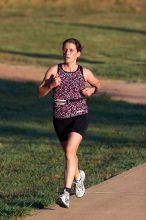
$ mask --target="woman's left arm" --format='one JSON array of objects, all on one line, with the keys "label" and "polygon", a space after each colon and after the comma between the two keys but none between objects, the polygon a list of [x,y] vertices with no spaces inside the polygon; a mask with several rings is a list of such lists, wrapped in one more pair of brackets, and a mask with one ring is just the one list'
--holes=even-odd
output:
[{"label": "woman's left arm", "polygon": [[91,86],[92,87],[88,87],[82,90],[82,93],[83,95],[88,97],[96,93],[96,91],[100,89],[101,84],[100,82],[89,69],[83,68],[83,74],[86,82],[90,84]]}]

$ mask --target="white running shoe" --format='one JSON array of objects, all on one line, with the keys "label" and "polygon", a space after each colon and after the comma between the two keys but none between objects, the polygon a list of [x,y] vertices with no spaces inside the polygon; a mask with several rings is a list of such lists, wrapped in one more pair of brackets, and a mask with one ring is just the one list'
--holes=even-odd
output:
[{"label": "white running shoe", "polygon": [[75,194],[77,198],[81,198],[85,193],[85,188],[84,184],[85,178],[85,172],[82,170],[80,170],[80,180],[78,180],[74,183],[76,184],[75,189]]},{"label": "white running shoe", "polygon": [[70,202],[69,197],[69,193],[64,190],[64,193],[57,198],[56,202],[59,206],[67,208],[69,208],[69,204]]}]

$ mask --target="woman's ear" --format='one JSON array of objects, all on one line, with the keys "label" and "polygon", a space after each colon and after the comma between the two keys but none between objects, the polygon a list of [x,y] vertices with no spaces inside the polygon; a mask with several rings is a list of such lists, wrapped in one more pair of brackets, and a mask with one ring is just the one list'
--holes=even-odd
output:
[{"label": "woman's ear", "polygon": [[77,55],[77,57],[80,57],[81,54],[80,50]]}]

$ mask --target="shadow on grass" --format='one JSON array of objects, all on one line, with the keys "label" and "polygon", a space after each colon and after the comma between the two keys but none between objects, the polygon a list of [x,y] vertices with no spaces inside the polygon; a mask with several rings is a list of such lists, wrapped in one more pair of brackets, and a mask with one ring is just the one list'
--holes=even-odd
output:
[{"label": "shadow on grass", "polygon": [[133,143],[134,148],[135,147],[146,147],[146,141],[144,136],[143,139],[139,139],[132,137],[134,138],[130,137],[132,138],[126,137],[128,138],[124,137],[120,137],[113,135],[108,136],[108,135],[105,134],[105,135],[98,134],[98,131],[97,133],[89,132],[87,136],[88,137],[87,139],[87,143],[89,144],[84,144],[84,146],[95,145],[95,143],[99,143],[97,144],[102,145],[110,147],[127,147],[127,146],[131,147]]},{"label": "shadow on grass", "polygon": [[[19,215],[29,208],[43,208],[50,204],[54,203],[57,189],[63,185],[61,181],[63,166],[63,155],[56,144],[57,138],[52,126],[52,104],[51,95],[41,99],[37,99],[36,94],[37,85],[34,83],[24,83],[2,80],[0,82],[0,98],[1,102],[0,109],[0,143],[8,143],[8,148],[0,148],[0,151],[3,159],[2,166],[2,178],[4,182],[1,182],[3,189],[0,193],[0,198],[4,206],[2,212],[3,215]],[[88,99],[88,103],[90,112],[90,130],[87,135],[87,137],[83,143],[83,148],[81,148],[83,161],[87,165],[89,170],[92,174],[95,182],[95,175],[96,171],[95,162],[97,162],[98,172],[105,173],[98,181],[103,180],[115,175],[117,171],[109,171],[110,175],[106,177],[106,167],[108,168],[109,164],[117,161],[117,164],[128,168],[137,164],[134,162],[125,161],[124,166],[121,154],[121,149],[125,148],[129,152],[129,147],[138,148],[142,148],[146,147],[146,141],[145,136],[146,106],[140,105],[129,104],[125,102],[112,101],[106,94],[99,97],[92,97]],[[46,147],[47,139],[51,140],[51,147]],[[17,141],[21,145],[21,149],[16,146]],[[101,172],[99,167],[105,167]],[[30,140],[35,144],[28,144]],[[107,152],[104,148],[109,148]],[[115,149],[115,153],[110,152]],[[100,150],[104,152],[101,155]],[[130,132],[126,137],[126,133]],[[122,154],[125,155],[125,150]],[[96,149],[99,149],[98,153]],[[117,152],[118,147],[119,151]]]},{"label": "shadow on grass", "polygon": [[58,25],[63,25],[65,24],[74,26],[79,27],[91,28],[95,28],[103,30],[115,31],[129,33],[133,34],[137,34],[146,35],[146,31],[144,30],[134,29],[130,28],[118,27],[115,26],[115,27],[103,25],[90,24],[80,23],[67,23],[59,22],[49,21],[49,23],[52,23]]},{"label": "shadow on grass", "polygon": [[0,80],[0,98],[1,102],[0,109],[1,114],[0,115],[0,132],[1,136],[0,141],[2,143],[28,143],[32,142],[34,143],[38,142],[39,139],[41,143],[46,143],[47,140],[51,141],[55,140],[56,136],[55,131],[54,133],[52,122],[51,124],[52,118],[51,120],[52,112],[52,104],[51,95],[47,98],[42,99],[38,99],[36,93],[37,89],[37,85],[31,82],[29,83],[21,83],[10,81]]},{"label": "shadow on grass", "polygon": [[[102,144],[113,147],[120,146],[131,146],[146,147],[146,139],[145,135],[146,129],[145,130],[146,114],[146,105],[134,104],[130,104],[126,102],[122,101],[113,101],[106,95],[96,98],[96,97],[88,100],[90,109],[90,117],[91,127],[94,127],[93,132],[92,130],[88,133],[87,138],[89,142]],[[139,139],[137,132],[140,134]]]},{"label": "shadow on grass", "polygon": [[[13,55],[24,56],[32,58],[47,59],[51,59],[55,60],[54,59],[62,61],[60,60],[62,60],[62,56],[61,55],[53,54],[45,54],[26,52],[17,51],[4,49],[0,49],[0,53],[12,54]],[[101,61],[89,60],[85,58],[79,58],[80,62],[82,62],[92,64],[102,64],[105,62]]]},{"label": "shadow on grass", "polygon": [[[43,140],[43,143],[46,143],[46,140],[55,141],[56,139],[56,135],[53,128],[52,121],[52,105],[51,94],[47,97],[40,99],[36,98],[36,93],[37,85],[33,83],[24,83],[1,80],[0,83],[0,93],[1,105],[0,109],[1,115],[0,114],[1,121],[0,125],[1,141],[3,143],[10,143],[13,139],[16,143],[20,141],[27,143],[24,140],[32,141],[36,142],[36,139]],[[123,144],[143,144],[144,138],[138,139],[136,135],[135,139],[132,135],[129,137],[123,137],[120,135],[118,135],[118,128],[115,127],[121,125],[121,130],[130,129],[134,129],[137,127],[145,126],[146,116],[146,106],[143,105],[129,104],[125,102],[115,101],[110,100],[110,98],[104,95],[100,97],[93,97],[88,99],[88,101],[90,112],[90,127],[96,128],[96,130],[102,126],[108,127],[109,131],[113,129],[113,127],[115,131],[117,128],[117,133],[102,134],[102,132],[92,131],[87,134],[87,143],[91,141],[97,143],[101,143],[113,145]]]},{"label": "shadow on grass", "polygon": [[[13,143],[18,144],[25,144],[29,143],[38,144],[38,138],[40,142],[44,144],[47,143],[48,143],[47,140],[52,141],[54,140],[56,136],[55,137],[55,132],[52,131],[52,132],[46,129],[45,131],[40,129],[39,130],[27,127],[26,128],[18,127],[22,125],[16,124],[18,125],[12,126],[14,125],[9,126],[5,126],[1,125],[0,127],[2,140],[0,142],[3,143],[9,144],[13,142]],[[10,141],[9,139],[10,137]],[[43,143],[42,141],[43,139]]]}]

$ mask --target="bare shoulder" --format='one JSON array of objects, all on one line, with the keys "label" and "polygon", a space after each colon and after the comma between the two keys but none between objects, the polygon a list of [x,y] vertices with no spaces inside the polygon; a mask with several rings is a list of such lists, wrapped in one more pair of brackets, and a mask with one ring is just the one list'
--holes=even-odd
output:
[{"label": "bare shoulder", "polygon": [[97,87],[95,88],[100,88],[100,82],[98,78],[97,80],[97,78],[93,73],[92,71],[87,68],[83,68],[83,74],[86,82],[87,82],[92,86]]},{"label": "bare shoulder", "polygon": [[87,80],[88,82],[88,78],[92,76],[93,76],[93,75],[92,71],[85,67],[83,67],[83,74],[86,82]]},{"label": "bare shoulder", "polygon": [[56,64],[48,68],[47,73],[46,71],[45,79],[50,78],[51,75],[54,75],[54,77],[57,73],[58,68],[58,64]]},{"label": "bare shoulder", "polygon": [[47,80],[52,76],[56,76],[58,68],[58,64],[56,64],[48,68],[43,79],[40,84],[40,86],[44,85],[45,81]]}]

